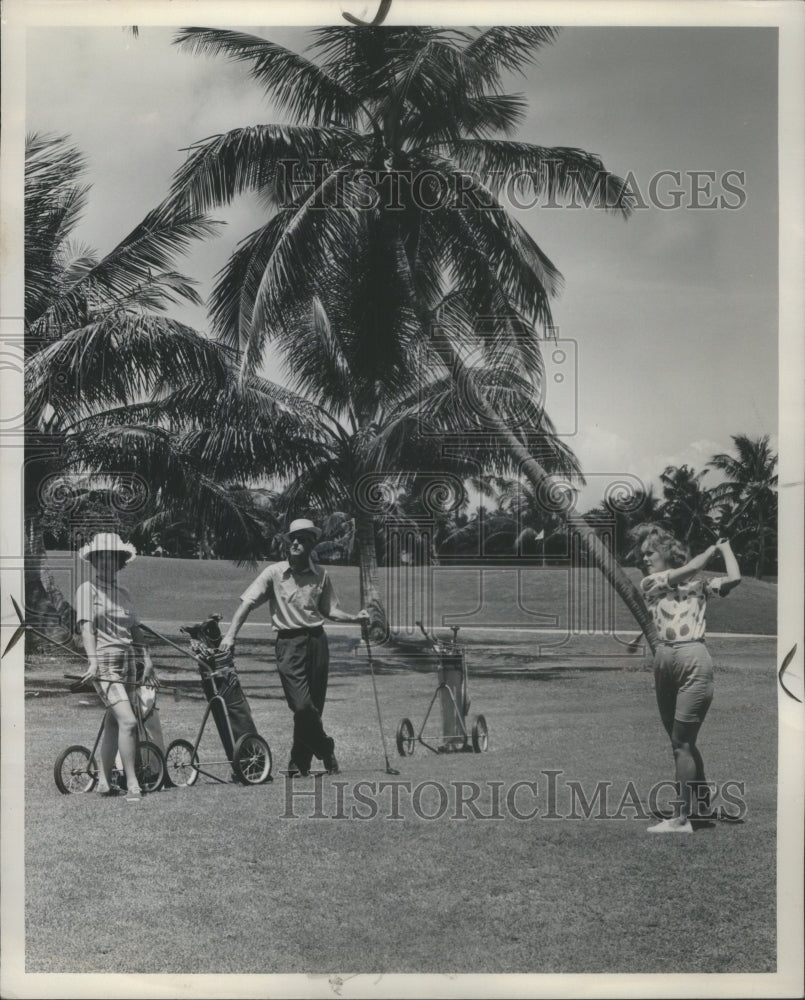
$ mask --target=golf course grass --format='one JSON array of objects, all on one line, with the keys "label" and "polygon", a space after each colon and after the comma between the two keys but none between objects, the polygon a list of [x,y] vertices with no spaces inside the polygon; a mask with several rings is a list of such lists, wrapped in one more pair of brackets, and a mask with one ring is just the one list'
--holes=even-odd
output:
[{"label": "golf course grass", "polygon": [[[435,566],[430,572],[420,569],[379,569],[380,583],[393,626],[411,627],[417,618],[440,625],[454,624],[478,627],[549,628],[557,630],[557,638],[573,629],[580,633],[604,630],[607,625],[627,632],[636,630],[634,619],[597,570],[581,571],[558,567],[551,568],[504,566],[477,567]],[[119,577],[132,593],[144,621],[194,622],[215,611],[228,619],[237,607],[239,598],[261,567],[239,567],[228,561],[138,557]],[[712,599],[708,605],[708,631],[713,632],[775,634],[777,585],[745,577],[740,586],[725,599]],[[49,554],[54,578],[66,595],[71,595],[89,568],[72,553],[56,552]],[[329,566],[330,572],[342,605],[349,611],[359,608],[359,578],[356,566]],[[255,611],[249,621],[269,621],[266,606]],[[625,571],[636,581],[642,576],[638,569]]]},{"label": "golf course grass", "polygon": [[[279,686],[267,631],[258,626],[237,646],[237,662],[257,726],[274,753],[274,782],[249,788],[200,778],[194,787],[152,793],[138,806],[90,795],[60,796],[51,773],[58,752],[74,742],[91,746],[102,714],[93,695],[57,693],[59,675],[77,668],[60,655],[31,658],[26,678],[26,970],[32,972],[203,973],[500,972],[770,972],[775,970],[776,690],[774,639],[713,638],[709,644],[716,666],[716,697],[699,739],[710,781],[729,786],[717,821],[700,824],[691,838],[647,836],[651,786],[674,775],[671,751],[657,715],[652,680],[643,657],[626,657],[610,637],[580,639],[537,656],[527,633],[469,633],[470,715],[484,713],[491,733],[488,753],[432,754],[419,744],[413,757],[398,757],[394,737],[398,720],[408,715],[419,729],[437,681],[433,663],[380,657],[377,684],[390,760],[400,776],[387,775],[366,656],[356,629],[333,630],[331,675],[325,722],[336,741],[343,774],[285,782],[291,719]],[[173,622],[169,636],[182,642],[175,625],[218,609],[227,617],[252,573],[221,563],[194,563],[194,576],[170,579],[170,560],[137,560],[125,574],[146,621]],[[190,661],[164,645],[153,647],[164,678],[180,678],[180,697],[164,692],[159,703],[166,740],[196,737],[204,707]],[[443,615],[467,610],[472,585],[436,588]],[[226,778],[218,736],[211,724],[200,747],[201,760]],[[357,608],[355,569],[334,571],[344,607]],[[607,782],[607,806],[592,806],[586,819],[577,790],[589,800]],[[461,802],[477,787],[475,811]],[[747,581],[756,595],[775,588]],[[656,800],[661,809],[671,796],[666,788]],[[540,572],[540,594],[551,574]]]}]

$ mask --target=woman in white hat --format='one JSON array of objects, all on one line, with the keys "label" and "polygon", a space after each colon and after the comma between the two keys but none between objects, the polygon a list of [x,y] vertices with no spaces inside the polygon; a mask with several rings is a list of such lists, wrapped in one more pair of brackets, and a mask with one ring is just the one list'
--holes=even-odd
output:
[{"label": "woman in white hat", "polygon": [[[144,661],[143,683],[156,688],[158,681],[150,655],[145,645],[136,610],[130,594],[117,580],[118,572],[136,557],[136,549],[114,533],[99,533],[79,551],[80,557],[91,564],[95,572],[95,581],[82,583],[76,594],[77,621],[88,657],[89,667],[82,680],[91,681],[108,709],[100,754],[98,792],[105,796],[117,794],[110,786],[110,774],[119,750],[127,782],[127,802],[141,802],[141,792],[135,769],[137,726],[132,701],[136,694],[136,652],[140,652]],[[162,749],[163,741],[157,713],[155,708],[149,726],[149,737]]]}]

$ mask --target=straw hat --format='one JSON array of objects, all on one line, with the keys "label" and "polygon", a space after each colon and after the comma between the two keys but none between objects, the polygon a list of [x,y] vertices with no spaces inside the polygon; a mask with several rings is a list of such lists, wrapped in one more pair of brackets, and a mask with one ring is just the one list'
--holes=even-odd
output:
[{"label": "straw hat", "polygon": [[118,534],[109,532],[103,532],[95,535],[91,541],[79,550],[79,556],[86,561],[91,554],[99,552],[122,552],[128,555],[128,563],[136,558],[136,550],[133,545],[122,541]]},{"label": "straw hat", "polygon": [[320,529],[310,520],[305,518],[293,520],[283,538],[289,542],[292,535],[298,533],[308,533],[313,535],[314,539],[318,540],[322,533]]}]

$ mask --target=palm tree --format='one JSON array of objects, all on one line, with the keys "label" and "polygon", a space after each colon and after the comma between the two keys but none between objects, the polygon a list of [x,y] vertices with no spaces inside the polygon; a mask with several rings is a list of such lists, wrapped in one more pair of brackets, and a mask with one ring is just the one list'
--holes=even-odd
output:
[{"label": "palm tree", "polygon": [[[425,505],[435,520],[463,501],[462,491],[451,488],[481,466],[501,471],[512,471],[511,458],[486,438],[471,438],[462,420],[454,381],[441,373],[426,378],[413,389],[398,382],[376,382],[373,396],[368,396],[362,375],[347,361],[354,351],[353,337],[346,331],[336,338],[330,325],[317,310],[316,321],[297,329],[296,358],[310,359],[309,368],[301,363],[293,378],[298,414],[306,414],[308,438],[314,438],[317,445],[308,452],[306,468],[291,479],[283,494],[280,508],[301,513],[306,506],[348,512],[360,569],[361,603],[371,611],[373,632],[385,635],[388,626],[380,592],[377,551],[377,520],[392,517],[396,525],[417,526],[410,508],[410,493],[425,498]],[[574,454],[556,437],[552,423],[534,400],[531,386],[523,379],[492,367],[475,375],[484,392],[502,414],[527,419],[532,442],[538,442],[544,467],[569,477],[581,477]]]},{"label": "palm tree", "polygon": [[619,559],[627,563],[634,563],[639,554],[634,548],[630,536],[631,530],[638,524],[644,522],[658,522],[662,520],[662,501],[655,495],[653,486],[626,491],[621,495],[617,489],[609,492],[598,506],[589,511],[584,517],[600,531],[611,531],[613,538],[613,550]]},{"label": "palm tree", "polygon": [[[544,559],[546,541],[561,535],[566,535],[566,522],[555,510],[544,503],[544,497],[534,490],[528,482],[500,475],[485,475],[471,478],[471,484],[483,498],[491,499],[496,507],[492,510],[482,503],[475,516],[464,525],[458,525],[445,540],[448,550],[460,549],[467,552],[467,545],[474,545],[478,554],[519,555],[537,551],[537,542],[543,543],[538,548]],[[582,476],[575,476],[579,485],[585,484]]]},{"label": "palm tree", "polygon": [[[150,423],[137,408],[150,398],[174,394],[176,406],[199,376],[221,382],[231,365],[223,348],[165,314],[170,303],[200,301],[192,282],[171,268],[173,259],[195,240],[211,235],[215,226],[198,213],[156,208],[105,257],[72,242],[71,236],[85,206],[88,188],[80,182],[85,166],[81,153],[63,136],[33,134],[27,139],[25,162],[25,398],[26,458],[24,473],[26,528],[26,601],[32,620],[69,627],[71,608],[48,570],[43,535],[43,505],[79,503],[99,487],[123,490],[123,506],[137,502],[150,514],[166,511],[248,536],[255,528],[248,507],[205,474],[186,442],[165,423]],[[146,496],[131,497],[134,482]]]},{"label": "palm tree", "polygon": [[660,477],[663,493],[662,519],[676,535],[690,548],[697,551],[711,545],[717,534],[713,512],[718,502],[712,492],[702,485],[702,480],[707,474],[706,470],[698,472],[684,463],[681,467],[667,466]]},{"label": "palm tree", "polygon": [[582,517],[560,500],[549,470],[535,458],[533,441],[520,425],[513,428],[479,384],[478,372],[493,369],[519,374],[539,386],[542,368],[537,331],[551,322],[549,299],[560,288],[560,273],[522,226],[507,213],[500,198],[506,187],[555,199],[582,195],[586,203],[627,217],[632,205],[626,186],[595,157],[578,149],[542,147],[509,139],[527,107],[522,96],[503,92],[502,74],[522,70],[556,35],[555,28],[531,27],[476,30],[360,27],[315,30],[309,58],[252,34],[204,28],[184,28],[175,40],[190,52],[225,56],[244,63],[280,109],[299,124],[242,127],[195,145],[173,181],[172,204],[203,212],[248,190],[258,191],[274,214],[241,243],[222,272],[212,300],[212,322],[219,339],[241,350],[243,376],[261,365],[268,341],[278,344],[298,378],[308,377],[323,357],[300,355],[298,344],[317,299],[337,338],[344,338],[346,363],[360,392],[354,394],[356,427],[363,434],[384,395],[410,385],[412,363],[419,352],[427,351],[431,370],[460,388],[468,437],[485,430],[515,469],[562,508],[566,519],[651,637],[653,629],[640,596]]},{"label": "palm tree", "polygon": [[[723,517],[722,524],[728,522],[733,531],[737,530],[735,537],[748,536],[755,556],[754,575],[759,578],[766,567],[768,550],[776,538],[777,494],[778,477],[775,471],[778,457],[771,448],[768,434],[754,440],[743,434],[731,436],[738,455],[720,453],[710,458],[709,466],[725,474],[727,481],[712,489],[713,499],[719,503],[728,503],[732,509]],[[739,550],[744,546],[739,542]]]}]

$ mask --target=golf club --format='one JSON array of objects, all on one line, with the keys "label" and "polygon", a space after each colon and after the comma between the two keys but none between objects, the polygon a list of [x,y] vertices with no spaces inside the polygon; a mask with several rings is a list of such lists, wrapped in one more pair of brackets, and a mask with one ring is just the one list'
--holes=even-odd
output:
[{"label": "golf club", "polygon": [[361,631],[364,642],[366,646],[373,688],[382,743],[385,757],[386,773],[392,775],[400,775],[399,771],[391,767],[388,756],[382,722],[381,713],[376,685],[371,648],[369,640],[368,622],[362,620],[361,625]]},{"label": "golf club", "polygon": [[196,659],[193,653],[175,643],[152,628],[144,623],[140,622],[140,627],[145,631],[169,645],[184,655],[195,661]]},{"label": "golf club", "polygon": [[[83,675],[73,674],[64,674],[66,680],[77,682],[70,686],[70,689],[76,691],[84,686]],[[113,683],[119,683],[127,687],[149,686],[138,682],[126,681],[116,681]],[[170,692],[175,693],[176,689],[172,687],[163,685],[160,683],[155,686],[159,692]]]},{"label": "golf club", "polygon": [[[45,633],[26,623],[22,612],[15,599],[11,595],[11,601],[20,623],[14,634],[2,654],[4,657],[27,630],[74,657],[86,662],[86,655],[52,638]],[[77,682],[71,685],[71,690],[77,690],[84,685],[83,676],[75,674],[65,674],[65,679]],[[160,685],[160,690],[176,693],[177,689]],[[154,631],[144,626],[149,632]]]}]

